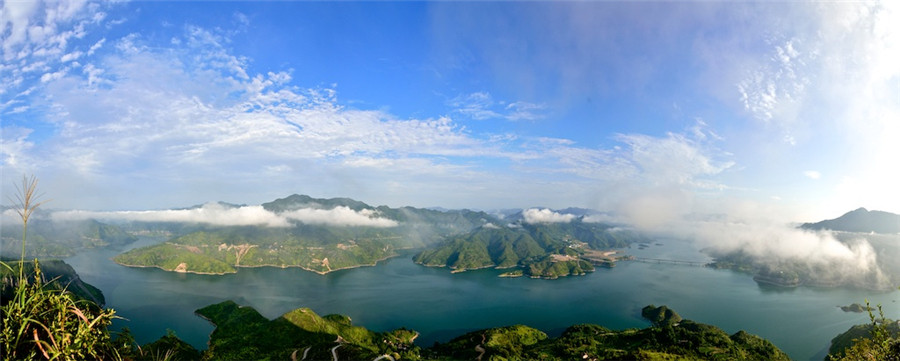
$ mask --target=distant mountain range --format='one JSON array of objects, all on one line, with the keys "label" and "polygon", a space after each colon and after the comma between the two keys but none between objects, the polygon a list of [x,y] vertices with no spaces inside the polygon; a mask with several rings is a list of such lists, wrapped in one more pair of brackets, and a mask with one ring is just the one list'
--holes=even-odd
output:
[{"label": "distant mountain range", "polygon": [[[95,220],[59,221],[38,218],[29,221],[28,238],[26,245],[26,258],[63,258],[71,256],[81,249],[110,246],[120,246],[134,242],[137,238],[116,226],[99,222]],[[12,259],[18,259],[21,255],[22,230],[21,226],[12,226],[4,225],[0,234],[0,256]]]},{"label": "distant mountain range", "polygon": [[800,228],[815,230],[828,230],[850,232],[893,234],[900,233],[900,215],[888,212],[880,211],[870,211],[865,208],[859,208],[843,215],[837,218],[813,223],[803,223]]},{"label": "distant mountain range", "polygon": [[[584,221],[593,212],[589,210],[572,208],[560,211],[545,209],[519,210],[498,215],[468,210],[442,210],[407,207],[393,208],[385,206],[374,207],[363,202],[348,198],[324,199],[295,194],[260,205],[263,209],[287,220],[280,226],[207,226],[200,228],[174,227],[167,229],[172,236],[167,242],[132,250],[115,257],[116,262],[127,266],[157,267],[168,271],[219,274],[236,272],[238,267],[298,267],[320,273],[374,264],[380,260],[395,256],[400,249],[419,248],[415,261],[424,265],[448,267],[456,272],[485,267],[520,268],[522,275],[551,278],[593,271],[592,263],[580,256],[595,250],[623,247],[644,240],[637,234],[608,225]],[[227,209],[236,205],[218,204]]]}]

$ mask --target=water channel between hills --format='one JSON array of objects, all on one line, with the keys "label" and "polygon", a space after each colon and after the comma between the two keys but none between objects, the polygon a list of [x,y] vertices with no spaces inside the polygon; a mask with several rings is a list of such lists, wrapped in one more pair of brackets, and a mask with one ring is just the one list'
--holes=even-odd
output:
[{"label": "water channel between hills", "polygon": [[[580,323],[596,323],[613,329],[642,328],[649,324],[640,317],[640,309],[647,304],[667,305],[685,318],[718,326],[730,334],[742,329],[770,340],[796,360],[823,359],[832,338],[855,324],[868,322],[867,314],[842,312],[837,306],[861,303],[864,299],[883,304],[886,317],[900,318],[900,291],[886,292],[840,289],[794,288],[788,289],[757,285],[748,274],[691,266],[620,261],[613,269],[599,268],[589,275],[550,280],[496,277],[503,271],[490,269],[451,274],[446,268],[429,268],[414,264],[409,253],[380,263],[376,266],[337,271],[323,276],[296,268],[241,268],[238,273],[220,276],[172,273],[150,268],[130,268],[115,264],[109,259],[123,250],[94,249],[66,259],[85,280],[103,290],[109,307],[128,320],[115,323],[116,327],[128,326],[140,343],[152,342],[171,329],[196,347],[204,349],[213,326],[192,313],[198,308],[230,299],[257,309],[266,317],[273,318],[298,307],[309,307],[321,315],[336,313],[350,316],[355,324],[377,331],[406,327],[421,332],[417,344],[429,346],[436,341],[443,342],[470,330],[515,324],[529,325],[555,336],[568,326]],[[627,253],[641,257],[704,261],[709,260],[686,242],[667,240],[644,249],[630,248]],[[162,240],[145,238],[125,249],[146,245]]]}]

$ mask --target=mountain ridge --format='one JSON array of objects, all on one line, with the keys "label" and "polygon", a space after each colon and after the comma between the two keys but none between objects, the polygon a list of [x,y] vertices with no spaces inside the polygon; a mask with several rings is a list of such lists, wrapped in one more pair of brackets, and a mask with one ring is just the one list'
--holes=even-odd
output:
[{"label": "mountain ridge", "polygon": [[818,230],[826,230],[850,232],[892,234],[900,233],[900,215],[888,212],[875,210],[870,211],[863,207],[861,207],[849,212],[848,212],[837,218],[825,220],[813,223],[804,223],[799,227],[803,229]]}]

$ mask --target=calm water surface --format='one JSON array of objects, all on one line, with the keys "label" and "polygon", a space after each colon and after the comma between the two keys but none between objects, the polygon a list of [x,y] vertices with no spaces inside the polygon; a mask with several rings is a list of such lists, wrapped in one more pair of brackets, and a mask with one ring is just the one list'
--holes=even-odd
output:
[{"label": "calm water surface", "polygon": [[[294,268],[242,268],[235,274],[219,276],[172,273],[150,268],[130,268],[117,265],[109,259],[124,250],[100,249],[87,251],[67,259],[84,280],[104,291],[108,306],[129,320],[116,323],[116,327],[128,326],[140,343],[153,341],[171,329],[196,347],[204,349],[213,326],[193,314],[196,309],[229,299],[256,308],[266,317],[273,318],[298,307],[309,307],[321,315],[338,313],[350,316],[355,324],[380,332],[406,326],[422,333],[417,343],[426,347],[437,341],[444,342],[467,331],[514,324],[526,324],[555,336],[568,326],[579,323],[596,323],[615,329],[647,327],[648,323],[640,317],[640,309],[647,304],[668,305],[685,318],[716,325],[730,334],[742,329],[767,338],[796,360],[823,359],[832,338],[855,324],[867,322],[867,314],[844,313],[837,306],[868,300],[883,304],[887,318],[900,318],[900,291],[878,292],[856,290],[803,288],[785,289],[759,286],[746,274],[700,267],[622,261],[614,269],[600,269],[585,276],[548,280],[496,277],[501,271],[483,270],[452,274],[446,269],[425,267],[414,264],[408,254],[368,267],[333,272],[324,276]],[[643,249],[633,248],[626,251],[636,256],[704,261],[708,259],[689,244],[671,240]],[[146,237],[127,248],[133,248],[162,241]]]}]

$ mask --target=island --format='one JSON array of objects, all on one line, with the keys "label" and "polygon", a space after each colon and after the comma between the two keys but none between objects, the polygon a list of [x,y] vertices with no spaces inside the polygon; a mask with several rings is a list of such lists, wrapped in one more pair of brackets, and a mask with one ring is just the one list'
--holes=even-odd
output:
[{"label": "island", "polygon": [[500,276],[508,277],[525,275],[534,278],[554,279],[572,275],[583,275],[594,270],[594,266],[614,267],[617,260],[628,259],[628,256],[620,255],[611,248],[623,248],[634,242],[646,241],[646,238],[635,232],[599,223],[590,223],[574,219],[568,222],[530,224],[526,222],[517,222],[503,227],[495,226],[482,227],[464,235],[450,237],[418,253],[413,259],[416,263],[433,267],[449,267],[454,273],[483,268],[495,268],[499,269],[518,268],[522,271],[507,272]]},{"label": "island", "polygon": [[870,306],[864,306],[858,303],[853,303],[853,304],[846,306],[838,306],[841,310],[845,312],[849,312],[860,313],[874,310],[875,309]]}]

